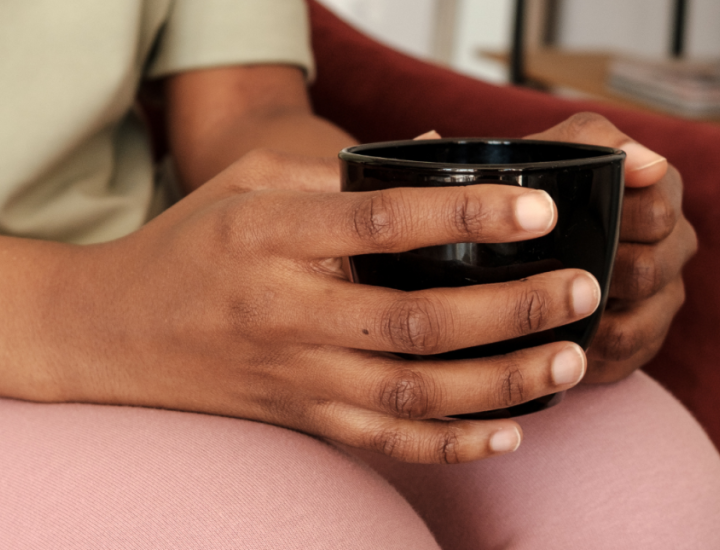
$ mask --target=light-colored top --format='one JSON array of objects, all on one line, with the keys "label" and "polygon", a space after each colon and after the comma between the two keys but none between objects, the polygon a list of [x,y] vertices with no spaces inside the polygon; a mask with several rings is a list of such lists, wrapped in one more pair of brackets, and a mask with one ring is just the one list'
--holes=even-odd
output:
[{"label": "light-colored top", "polygon": [[137,86],[143,77],[155,78],[192,69],[237,64],[292,64],[313,72],[306,9],[303,0],[1,0],[0,5],[0,234],[64,241],[84,244],[111,240],[134,231],[168,204],[167,192],[156,182],[147,132],[134,108]]}]

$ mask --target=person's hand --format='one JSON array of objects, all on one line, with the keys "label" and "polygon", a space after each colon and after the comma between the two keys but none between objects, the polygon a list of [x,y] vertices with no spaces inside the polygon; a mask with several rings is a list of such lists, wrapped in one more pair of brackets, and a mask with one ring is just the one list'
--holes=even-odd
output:
[{"label": "person's hand", "polygon": [[623,378],[649,361],[659,350],[669,329],[672,320],[684,301],[684,288],[681,273],[683,267],[696,251],[697,241],[694,230],[682,213],[682,180],[679,173],[662,157],[634,141],[601,116],[590,113],[581,113],[546,131],[527,138],[594,144],[622,149],[626,152],[625,177],[626,185],[619,245],[607,306],[598,332],[588,352],[589,367],[584,382],[610,382]]},{"label": "person's hand", "polygon": [[431,354],[508,339],[572,322],[593,313],[599,302],[600,288],[591,274],[578,270],[560,270],[509,283],[405,292],[350,283],[342,272],[340,258],[348,255],[402,251],[444,243],[517,241],[538,237],[555,226],[556,207],[543,191],[496,185],[433,189],[397,189],[367,193],[314,193],[288,189],[316,188],[319,180],[337,180],[337,164],[262,152],[250,154],[129,237],[80,250],[85,262],[77,285],[82,295],[65,288],[52,303],[77,313],[69,321],[52,324],[50,338],[66,343],[57,356],[74,356],[73,371],[65,377],[62,400],[139,405],[226,415],[270,423],[415,462],[461,462],[515,450],[522,434],[514,420],[467,421],[444,417],[510,406],[575,386],[587,369],[584,354],[576,344],[559,342],[489,359],[409,362],[390,353]]}]

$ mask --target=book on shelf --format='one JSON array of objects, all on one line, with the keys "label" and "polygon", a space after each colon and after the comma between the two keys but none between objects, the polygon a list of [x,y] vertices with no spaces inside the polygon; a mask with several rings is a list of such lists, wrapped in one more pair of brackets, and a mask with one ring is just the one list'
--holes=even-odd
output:
[{"label": "book on shelf", "polygon": [[628,58],[617,58],[608,67],[608,78],[607,85],[610,90],[633,99],[639,100],[671,113],[690,118],[709,118],[720,117],[720,61],[691,62],[679,60],[663,61],[656,61]]}]

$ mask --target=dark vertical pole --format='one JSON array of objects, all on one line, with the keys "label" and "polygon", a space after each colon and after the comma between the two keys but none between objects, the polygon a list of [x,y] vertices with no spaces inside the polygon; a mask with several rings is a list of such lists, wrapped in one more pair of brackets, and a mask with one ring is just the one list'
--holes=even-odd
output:
[{"label": "dark vertical pole", "polygon": [[557,45],[560,25],[561,5],[560,6],[561,0],[546,0],[546,11],[544,19],[544,25],[542,37],[542,45],[545,47],[552,47]]},{"label": "dark vertical pole", "polygon": [[515,15],[512,40],[512,44],[510,64],[510,80],[512,84],[518,85],[522,85],[526,82],[524,62],[524,33],[525,11],[525,0],[516,0],[515,7]]},{"label": "dark vertical pole", "polygon": [[679,58],[683,56],[684,50],[686,20],[687,18],[687,0],[675,0],[674,5],[674,11],[671,48],[670,53],[672,57]]}]

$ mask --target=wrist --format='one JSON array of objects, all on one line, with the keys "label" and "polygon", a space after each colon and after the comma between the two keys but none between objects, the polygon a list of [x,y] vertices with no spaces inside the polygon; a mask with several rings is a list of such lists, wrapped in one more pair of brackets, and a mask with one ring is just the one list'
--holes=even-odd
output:
[{"label": "wrist", "polygon": [[1,237],[0,250],[7,261],[0,268],[4,284],[0,290],[2,313],[0,317],[0,354],[3,366],[0,376],[0,395],[16,398],[39,401],[63,401],[69,397],[68,381],[72,367],[78,363],[78,358],[70,353],[73,329],[82,313],[82,304],[74,304],[68,296],[78,294],[77,287],[82,284],[76,275],[86,267],[83,257],[84,247],[44,241]]}]

